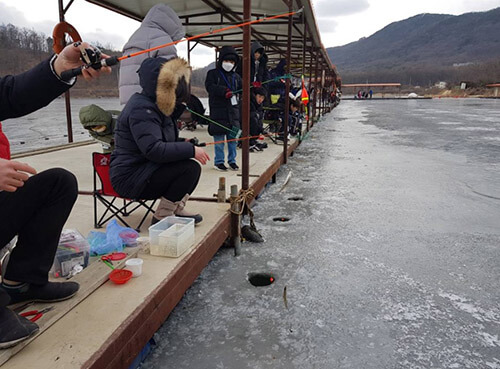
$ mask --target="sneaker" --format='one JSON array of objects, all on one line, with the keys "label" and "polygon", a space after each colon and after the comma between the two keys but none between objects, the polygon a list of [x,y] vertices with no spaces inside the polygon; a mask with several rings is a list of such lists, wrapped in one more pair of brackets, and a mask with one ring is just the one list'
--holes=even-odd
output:
[{"label": "sneaker", "polygon": [[11,298],[10,304],[17,304],[23,302],[54,302],[66,300],[74,296],[79,289],[79,284],[75,282],[48,282],[43,285],[38,285],[26,283],[18,286],[8,286],[2,283],[1,287]]},{"label": "sneaker", "polygon": [[0,349],[9,348],[30,337],[34,334],[39,331],[38,325],[19,315],[7,308],[1,306],[0,311]]},{"label": "sneaker", "polygon": [[222,171],[226,171],[229,169],[222,163],[220,164],[215,164],[214,166],[216,170]]},{"label": "sneaker", "polygon": [[258,148],[259,147],[262,150],[266,148],[268,148],[268,144],[264,142],[262,143],[258,143],[256,144]]},{"label": "sneaker", "polygon": [[252,152],[259,152],[264,151],[256,145],[252,145],[251,147],[250,145],[249,151]]},{"label": "sneaker", "polygon": [[235,171],[239,170],[239,168],[237,164],[235,163],[230,163],[228,164],[230,168],[230,169]]}]

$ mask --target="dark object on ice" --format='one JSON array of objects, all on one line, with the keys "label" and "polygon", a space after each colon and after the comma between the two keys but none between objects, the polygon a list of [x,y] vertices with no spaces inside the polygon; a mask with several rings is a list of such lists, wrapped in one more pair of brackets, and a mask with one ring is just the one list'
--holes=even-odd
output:
[{"label": "dark object on ice", "polygon": [[276,221],[283,222],[287,222],[291,219],[290,218],[284,217],[277,217],[273,218],[273,221],[278,222]]},{"label": "dark object on ice", "polygon": [[260,243],[265,241],[264,240],[260,234],[254,229],[250,226],[246,225],[241,228],[241,236],[246,240],[250,242]]},{"label": "dark object on ice", "polygon": [[302,201],[303,199],[303,197],[299,196],[296,196],[288,198],[288,200],[293,201]]},{"label": "dark object on ice", "polygon": [[275,279],[273,275],[272,274],[264,273],[249,273],[248,275],[248,279],[251,284],[256,287],[265,286],[267,286],[273,283],[274,283]]}]

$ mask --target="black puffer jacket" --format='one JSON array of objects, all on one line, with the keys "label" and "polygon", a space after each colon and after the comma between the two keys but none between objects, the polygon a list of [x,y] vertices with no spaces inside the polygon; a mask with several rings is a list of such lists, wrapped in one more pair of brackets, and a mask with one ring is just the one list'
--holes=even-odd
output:
[{"label": "black puffer jacket", "polygon": [[[228,88],[233,91],[241,90],[242,86],[240,76],[234,70],[227,72],[222,69],[222,61],[227,57],[235,59],[237,65],[239,58],[234,48],[229,46],[224,46],[220,52],[216,68],[208,71],[205,83],[206,90],[208,91],[209,97],[210,118],[220,124],[230,129],[234,126],[240,128],[240,113],[238,104],[233,106],[230,99],[225,98],[226,91]],[[224,135],[229,133],[229,131],[210,122],[208,130],[210,135]]]},{"label": "black puffer jacket", "polygon": [[263,121],[262,123],[263,115],[263,109],[262,104],[258,105],[254,94],[252,93],[250,97],[250,136],[254,136],[259,135],[263,133]]},{"label": "black puffer jacket", "polygon": [[[264,82],[268,79],[269,75],[267,67],[268,61],[268,57],[264,50],[264,47],[257,41],[253,41],[251,45],[250,80],[250,82],[258,81],[259,82]],[[239,63],[236,70],[242,79],[243,77],[243,68],[242,63]],[[261,55],[258,61],[256,61],[254,55],[256,51],[260,51]]]},{"label": "black puffer jacket", "polygon": [[189,84],[190,72],[189,64],[182,59],[172,59],[168,62],[162,58],[148,58],[141,65],[139,72],[140,81],[143,91],[132,95],[118,119],[115,131],[115,149],[111,155],[110,172],[111,181],[115,190],[122,196],[130,198],[139,198],[151,176],[162,164],[188,159],[194,157],[194,147],[190,142],[179,141],[176,120],[186,108],[181,104],[176,105],[176,90],[179,79],[184,76]]}]

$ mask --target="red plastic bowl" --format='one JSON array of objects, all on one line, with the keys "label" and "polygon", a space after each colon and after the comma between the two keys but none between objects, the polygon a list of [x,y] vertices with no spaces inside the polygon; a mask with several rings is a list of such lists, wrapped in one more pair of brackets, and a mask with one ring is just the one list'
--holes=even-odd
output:
[{"label": "red plastic bowl", "polygon": [[114,269],[109,275],[109,279],[116,284],[123,284],[127,282],[131,279],[133,274],[131,271],[123,269]]}]

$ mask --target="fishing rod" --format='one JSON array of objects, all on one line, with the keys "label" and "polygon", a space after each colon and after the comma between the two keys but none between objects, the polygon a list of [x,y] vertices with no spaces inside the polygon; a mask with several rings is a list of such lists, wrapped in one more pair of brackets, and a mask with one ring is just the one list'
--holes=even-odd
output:
[{"label": "fishing rod", "polygon": [[[281,80],[282,79],[290,79],[294,76],[291,74],[286,74],[284,75],[275,77],[271,79],[260,83],[260,85],[263,85],[274,81],[277,82]],[[238,89],[240,90],[232,91],[233,94],[239,93],[243,91],[243,89]],[[250,88],[256,87],[252,85],[251,84]]]},{"label": "fishing rod", "polygon": [[230,134],[228,135],[238,138],[241,136],[242,130],[235,126],[232,126],[232,128],[229,128],[220,123],[213,120],[190,109],[191,108],[186,107],[186,110],[193,114],[198,116],[222,128],[230,132]]},{"label": "fishing rod", "polygon": [[84,66],[65,71],[61,73],[61,78],[66,81],[72,78],[82,74],[82,68],[91,67],[97,70],[103,67],[112,66],[118,64],[120,61],[140,55],[163,48],[176,45],[182,42],[189,41],[237,28],[260,23],[297,14],[303,12],[303,7],[296,11],[290,12],[262,18],[251,21],[247,21],[215,30],[211,30],[197,35],[192,36],[175,41],[140,51],[120,57],[114,56],[104,59],[100,59],[101,55],[99,50],[92,52],[92,50],[86,49],[89,55],[84,55],[82,51],[82,58],[87,64]]}]

